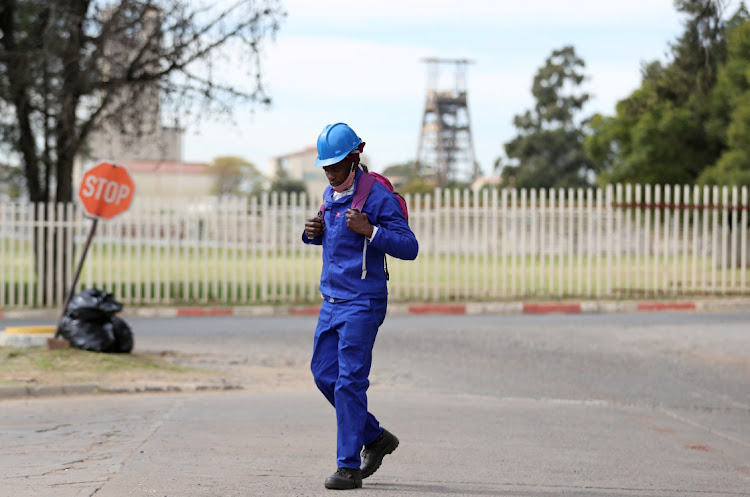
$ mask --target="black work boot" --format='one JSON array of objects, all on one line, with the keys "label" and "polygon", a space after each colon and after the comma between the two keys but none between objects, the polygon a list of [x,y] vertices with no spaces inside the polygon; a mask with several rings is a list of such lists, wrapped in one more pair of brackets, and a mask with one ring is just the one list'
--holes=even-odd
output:
[{"label": "black work boot", "polygon": [[360,469],[342,468],[338,468],[336,472],[325,480],[325,488],[330,489],[353,489],[362,487],[362,475]]},{"label": "black work boot", "polygon": [[364,446],[361,455],[361,470],[363,479],[368,477],[374,473],[380,466],[385,455],[392,453],[399,446],[399,441],[397,437],[392,434],[387,430],[384,430],[380,437],[374,442]]}]

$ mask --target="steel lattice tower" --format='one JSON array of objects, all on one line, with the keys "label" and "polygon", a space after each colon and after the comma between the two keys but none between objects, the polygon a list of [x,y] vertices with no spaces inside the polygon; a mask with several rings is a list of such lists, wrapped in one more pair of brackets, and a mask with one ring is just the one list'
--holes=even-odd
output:
[{"label": "steel lattice tower", "polygon": [[[466,67],[472,61],[465,59],[428,58],[423,60],[427,65],[427,90],[416,163],[416,174],[420,177],[433,180],[437,186],[444,186],[451,180],[472,180],[478,175],[478,166],[475,160],[467,100],[466,77]],[[455,83],[452,88],[441,88],[440,68],[445,65],[455,65]]]}]

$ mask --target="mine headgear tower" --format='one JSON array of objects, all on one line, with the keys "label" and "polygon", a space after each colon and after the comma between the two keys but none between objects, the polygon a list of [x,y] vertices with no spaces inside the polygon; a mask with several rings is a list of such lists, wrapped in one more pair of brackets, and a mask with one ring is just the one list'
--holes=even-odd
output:
[{"label": "mine headgear tower", "polygon": [[[451,180],[474,180],[478,173],[478,166],[475,160],[467,100],[466,77],[466,67],[472,61],[465,59],[426,58],[422,60],[427,64],[427,90],[416,163],[416,174],[423,178],[434,181],[437,186],[444,186]],[[440,68],[445,65],[455,65],[455,83],[452,88],[441,87]]]}]

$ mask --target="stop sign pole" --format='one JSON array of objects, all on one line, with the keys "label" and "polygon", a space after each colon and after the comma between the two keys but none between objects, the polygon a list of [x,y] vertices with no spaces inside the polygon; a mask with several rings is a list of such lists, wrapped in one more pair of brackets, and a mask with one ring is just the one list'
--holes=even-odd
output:
[{"label": "stop sign pole", "polygon": [[83,264],[97,227],[98,219],[94,218],[83,249],[70,289],[67,294],[57,325],[55,335],[55,339],[61,334],[61,326],[64,315],[75,291],[75,288],[79,279]]},{"label": "stop sign pole", "polygon": [[130,206],[135,190],[135,184],[126,168],[111,163],[103,162],[86,172],[83,176],[78,194],[80,200],[88,217],[92,218],[92,224],[89,232],[69,291],[65,300],[55,333],[55,339],[61,334],[61,323],[76,288],[85,259],[96,231],[99,219],[110,219],[126,211]]}]

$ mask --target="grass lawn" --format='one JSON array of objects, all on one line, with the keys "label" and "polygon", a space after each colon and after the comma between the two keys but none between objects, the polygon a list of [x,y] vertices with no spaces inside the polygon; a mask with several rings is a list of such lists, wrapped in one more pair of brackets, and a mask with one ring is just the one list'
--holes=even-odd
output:
[{"label": "grass lawn", "polygon": [[[713,258],[698,256],[585,256],[581,254],[533,256],[488,253],[472,255],[436,254],[424,250],[415,261],[401,261],[388,256],[391,295],[403,301],[480,301],[522,298],[574,298],[587,297],[632,298],[690,295],[741,295],[750,293],[750,270],[713,268]],[[307,247],[297,250],[271,250],[181,246],[169,247],[121,246],[103,243],[92,247],[82,271],[77,290],[94,287],[114,294],[116,298],[126,304],[151,305],[179,304],[198,305],[309,304],[319,300],[317,288],[321,265],[319,247]],[[16,303],[31,295],[33,306],[39,293],[33,278],[33,260],[29,251],[16,250],[0,268],[0,306]]]},{"label": "grass lawn", "polygon": [[30,385],[80,383],[120,383],[146,380],[155,381],[186,381],[207,375],[205,370],[181,366],[158,354],[133,353],[129,354],[113,354],[84,351],[74,348],[51,350],[43,347],[15,348],[1,347],[0,352],[0,385]]}]

